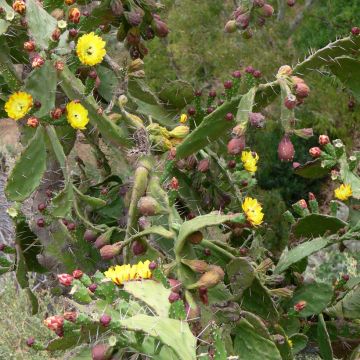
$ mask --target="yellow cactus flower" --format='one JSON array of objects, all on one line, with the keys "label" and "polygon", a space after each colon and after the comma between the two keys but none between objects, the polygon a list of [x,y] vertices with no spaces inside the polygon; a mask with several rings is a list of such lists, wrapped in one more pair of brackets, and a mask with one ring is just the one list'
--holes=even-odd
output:
[{"label": "yellow cactus flower", "polygon": [[334,194],[337,199],[344,201],[348,200],[352,195],[352,190],[351,185],[347,184],[343,184],[334,190]]},{"label": "yellow cactus flower", "polygon": [[33,105],[33,99],[31,95],[25,92],[17,92],[13,94],[9,97],[9,98],[5,104],[5,110],[10,119],[17,120],[18,120],[24,117],[29,111]]},{"label": "yellow cactus flower", "polygon": [[255,173],[257,169],[257,163],[259,159],[259,157],[257,153],[255,152],[247,151],[243,151],[241,156],[241,160],[245,169],[246,170],[251,173]]},{"label": "yellow cactus flower", "polygon": [[184,138],[189,134],[189,130],[190,130],[188,126],[181,125],[176,127],[171,131],[170,130],[170,135],[171,137],[183,139]]},{"label": "yellow cactus flower", "polygon": [[187,114],[183,113],[182,115],[181,113],[180,120],[179,119],[180,123],[187,123],[185,122],[189,119],[188,118]]},{"label": "yellow cactus flower", "polygon": [[66,107],[67,115],[67,119],[69,124],[74,128],[84,130],[89,121],[87,109],[83,107],[80,103],[73,101],[69,102]]},{"label": "yellow cactus flower", "polygon": [[139,263],[131,266],[130,264],[124,265],[118,265],[110,267],[104,274],[107,278],[112,280],[115,284],[120,285],[127,281],[146,279],[152,278],[152,273],[149,267],[151,261],[147,260],[144,262],[140,261]]},{"label": "yellow cactus flower", "polygon": [[76,48],[76,52],[79,59],[83,64],[91,66],[101,63],[106,53],[105,47],[106,43],[101,37],[97,35],[93,32],[82,35],[79,39]]},{"label": "yellow cactus flower", "polygon": [[290,348],[293,348],[293,341],[287,337],[286,338],[287,342]]},{"label": "yellow cactus flower", "polygon": [[250,197],[246,197],[242,205],[242,208],[246,216],[248,221],[254,226],[256,226],[260,225],[263,221],[264,214],[263,214],[261,205],[257,200]]}]

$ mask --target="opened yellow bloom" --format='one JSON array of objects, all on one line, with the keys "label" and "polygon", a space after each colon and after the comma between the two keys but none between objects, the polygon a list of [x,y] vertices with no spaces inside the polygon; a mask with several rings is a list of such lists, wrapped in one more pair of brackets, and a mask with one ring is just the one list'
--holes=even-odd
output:
[{"label": "opened yellow bloom", "polygon": [[246,170],[251,173],[255,173],[257,169],[257,163],[259,159],[259,157],[256,152],[247,151],[243,151],[241,156],[241,160],[245,169]]},{"label": "opened yellow bloom", "polygon": [[188,118],[187,114],[183,113],[182,115],[181,113],[180,119],[180,123],[185,123],[188,119]]},{"label": "opened yellow bloom", "polygon": [[25,92],[16,92],[10,96],[8,100],[5,104],[5,110],[7,114],[10,118],[14,120],[18,120],[24,117],[29,111],[33,105],[33,99],[31,95]]},{"label": "opened yellow bloom", "polygon": [[348,200],[352,195],[352,189],[350,185],[348,184],[343,184],[338,187],[338,188],[334,190],[334,194],[337,199],[344,201]]},{"label": "opened yellow bloom", "polygon": [[67,112],[67,119],[69,123],[73,128],[78,129],[85,129],[85,128],[89,121],[88,115],[88,111],[79,103],[72,101],[71,102],[67,104],[66,108]]},{"label": "opened yellow bloom", "polygon": [[76,52],[79,59],[83,64],[91,66],[101,63],[106,53],[105,47],[106,43],[101,37],[97,35],[93,32],[83,35],[79,39],[76,48]]},{"label": "opened yellow bloom", "polygon": [[256,226],[260,225],[263,221],[264,214],[263,214],[261,205],[257,200],[250,197],[246,197],[242,205],[242,208],[246,216],[248,221],[254,226]]},{"label": "opened yellow bloom", "polygon": [[134,280],[147,279],[152,277],[152,274],[149,268],[150,263],[149,259],[144,262],[140,262],[132,266],[128,264],[126,265],[118,265],[110,267],[104,274],[107,278],[112,280],[116,285],[121,285],[125,282]]}]

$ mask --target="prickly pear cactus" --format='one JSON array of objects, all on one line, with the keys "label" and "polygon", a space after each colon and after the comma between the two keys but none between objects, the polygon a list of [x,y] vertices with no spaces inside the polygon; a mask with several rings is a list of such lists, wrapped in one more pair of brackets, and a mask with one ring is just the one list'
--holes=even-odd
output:
[{"label": "prickly pear cactus", "polygon": [[[296,136],[307,139],[313,136],[312,128],[299,128],[296,116],[298,108],[311,94],[305,77],[314,70],[325,70],[332,73],[354,94],[358,94],[360,37],[357,31],[322,48],[294,66],[282,65],[270,83],[263,80],[261,72],[251,67],[234,71],[218,96],[214,89],[206,96],[183,80],[168,82],[158,94],[147,86],[144,62],[148,53],[147,42],[156,37],[165,38],[170,31],[159,13],[163,5],[151,0],[58,1],[0,0],[0,106],[2,113],[16,122],[20,129],[22,150],[8,175],[4,192],[9,202],[7,212],[14,222],[15,234],[13,244],[1,244],[0,273],[15,272],[18,283],[28,293],[34,314],[37,310],[37,294],[30,286],[29,273],[41,273],[57,279],[53,293],[67,299],[64,314],[51,314],[43,323],[58,336],[47,344],[28,340],[28,346],[45,351],[81,351],[80,359],[123,359],[138,356],[162,360],[229,359],[294,359],[296,354],[315,342],[323,359],[331,359],[337,351],[333,345],[345,338],[355,339],[359,331],[355,321],[360,315],[358,278],[350,279],[349,274],[337,274],[333,284],[303,281],[308,257],[325,248],[350,251],[352,242],[360,238],[359,208],[360,184],[358,172],[359,152],[348,153],[340,139],[331,141],[327,135],[319,135],[319,146],[309,149],[312,161],[302,165],[293,161],[297,153],[291,139]],[[279,161],[292,163],[295,174],[312,179],[328,176],[337,183],[332,200],[322,208],[313,193],[297,202],[283,215],[289,223],[289,244],[280,255],[266,250],[265,233],[269,229],[257,181],[257,168],[262,159],[247,143],[248,133],[266,128],[265,107],[276,100],[282,137],[277,149]],[[241,0],[225,27],[226,32],[241,31],[246,39],[274,13],[274,7],[261,0]],[[357,356],[346,347],[341,357]],[[346,327],[337,332],[336,322],[346,322]]]}]

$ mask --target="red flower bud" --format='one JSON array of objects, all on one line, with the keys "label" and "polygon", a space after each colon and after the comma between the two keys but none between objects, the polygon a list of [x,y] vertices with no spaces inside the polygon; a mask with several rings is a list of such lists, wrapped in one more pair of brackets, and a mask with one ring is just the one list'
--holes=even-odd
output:
[{"label": "red flower bud", "polygon": [[294,147],[288,135],[285,135],[281,140],[278,146],[278,156],[281,162],[282,161],[292,161],[294,157],[295,152]]},{"label": "red flower bud", "polygon": [[309,149],[309,153],[313,158],[317,158],[320,157],[322,152],[320,148],[318,147],[313,147]]},{"label": "red flower bud", "polygon": [[43,218],[39,218],[37,221],[37,226],[41,228],[45,227],[45,220]]},{"label": "red flower bud", "polygon": [[350,278],[351,277],[347,274],[343,274],[342,277],[343,280],[347,282]]},{"label": "red flower bud", "polygon": [[75,23],[79,23],[81,15],[80,10],[78,8],[74,7],[69,10],[69,14],[68,17],[69,21]]},{"label": "red flower bud", "polygon": [[202,160],[198,163],[197,170],[203,173],[207,172],[209,169],[210,163],[209,159],[204,159]]},{"label": "red flower bud", "polygon": [[316,199],[315,195],[311,192],[309,192],[308,197],[309,197],[309,201],[311,201],[316,200]]},{"label": "red flower bud", "polygon": [[65,66],[64,62],[60,61],[56,61],[54,65],[55,69],[58,71],[63,71]]},{"label": "red flower bud", "polygon": [[33,337],[29,337],[26,341],[26,345],[29,347],[32,347],[33,346],[35,342],[35,338]]},{"label": "red flower bud", "polygon": [[156,269],[157,267],[157,263],[153,261],[149,264],[149,269],[152,271]]},{"label": "red flower bud", "polygon": [[83,276],[83,272],[81,270],[77,269],[73,271],[72,275],[75,279],[79,279]]},{"label": "red flower bud", "polygon": [[104,314],[100,317],[100,321],[99,319],[101,325],[105,327],[109,326],[109,325],[111,321],[111,316],[107,315],[108,314]]},{"label": "red flower bud", "polygon": [[197,110],[193,107],[189,107],[187,111],[190,116],[191,116],[195,115],[196,111]]},{"label": "red flower bud", "polygon": [[243,30],[244,30],[249,26],[250,20],[250,14],[248,13],[247,13],[239,15],[236,19],[236,25]]},{"label": "red flower bud", "polygon": [[306,306],[307,302],[303,300],[300,301],[294,305],[294,310],[297,312],[299,312],[303,310]]},{"label": "red flower bud", "polygon": [[91,243],[96,241],[95,240],[97,239],[97,235],[94,231],[90,230],[86,230],[84,234],[84,240]]},{"label": "red flower bud", "polygon": [[158,37],[163,38],[167,36],[169,32],[169,30],[167,24],[159,19],[154,17],[154,19],[152,23],[152,26],[155,33]]},{"label": "red flower bud", "polygon": [[302,199],[298,201],[298,205],[303,209],[307,209],[308,207],[306,201],[303,199]]},{"label": "red flower bud", "polygon": [[304,98],[308,96],[310,92],[310,88],[303,82],[304,83],[297,83],[295,87],[295,94],[298,96],[296,97]]},{"label": "red flower bud", "polygon": [[59,119],[63,114],[63,112],[61,108],[59,107],[54,109],[53,109],[50,114],[51,118],[55,120]]},{"label": "red flower bud", "polygon": [[296,3],[296,0],[287,0],[287,4],[289,7],[293,7]]},{"label": "red flower bud", "polygon": [[75,322],[77,318],[77,313],[74,311],[70,311],[72,312],[64,312],[63,316],[65,320],[72,322]]},{"label": "red flower bud", "polygon": [[241,78],[241,76],[242,76],[240,71],[238,70],[237,70],[233,72],[232,75],[234,78]]},{"label": "red flower bud", "polygon": [[328,136],[326,135],[320,135],[319,138],[319,144],[323,146],[331,142],[330,141],[330,140]]},{"label": "red flower bud", "polygon": [[141,254],[145,253],[146,249],[146,246],[145,248],[144,244],[137,240],[136,239],[133,243],[132,247],[132,251],[135,256],[141,255]]},{"label": "red flower bud", "polygon": [[72,284],[73,278],[74,277],[69,274],[64,273],[62,274],[57,275],[58,280],[60,283],[61,284],[65,286],[71,286]]},{"label": "red flower bud", "polygon": [[93,294],[95,292],[97,288],[97,284],[94,283],[92,284],[88,287],[89,291],[91,291]]},{"label": "red flower bud", "polygon": [[35,42],[31,40],[30,41],[26,41],[24,44],[24,49],[29,52],[33,52],[35,49]]},{"label": "red flower bud", "polygon": [[172,303],[180,299],[180,295],[176,292],[171,292],[168,298],[169,302]]},{"label": "red flower bud", "polygon": [[92,353],[91,351],[92,359],[93,360],[106,360],[110,359],[111,355],[111,349],[108,345],[104,344],[98,344],[92,348]]},{"label": "red flower bud", "polygon": [[226,80],[224,83],[224,88],[227,89],[231,89],[233,85],[233,82],[230,80]]},{"label": "red flower bud", "polygon": [[173,177],[170,182],[170,188],[176,191],[179,189],[179,182],[177,178],[175,177]]},{"label": "red flower bud", "polygon": [[256,69],[253,73],[253,76],[256,78],[260,78],[262,75],[261,71],[257,70]]},{"label": "red flower bud", "polygon": [[64,319],[62,316],[55,315],[47,318],[44,321],[44,325],[54,332],[59,335],[62,334],[63,329]]},{"label": "red flower bud", "polygon": [[52,33],[51,37],[53,41],[58,41],[60,38],[61,34],[61,30],[59,28],[55,28],[55,29]]},{"label": "red flower bud", "polygon": [[39,120],[34,116],[32,116],[28,118],[27,122],[27,126],[35,128],[39,125]]},{"label": "red flower bud", "polygon": [[255,70],[252,66],[248,66],[245,68],[245,72],[249,74],[253,74]]},{"label": "red flower bud", "polygon": [[34,55],[31,61],[31,64],[32,68],[39,68],[44,64],[45,60],[38,54]]},{"label": "red flower bud", "polygon": [[351,29],[351,33],[355,36],[356,36],[360,35],[360,28],[358,27],[354,27]]}]

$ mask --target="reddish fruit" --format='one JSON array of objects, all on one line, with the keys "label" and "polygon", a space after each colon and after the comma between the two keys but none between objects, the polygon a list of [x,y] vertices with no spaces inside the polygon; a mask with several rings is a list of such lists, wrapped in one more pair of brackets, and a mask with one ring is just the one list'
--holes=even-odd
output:
[{"label": "reddish fruit", "polygon": [[38,109],[41,108],[42,105],[40,101],[39,100],[35,100],[34,103],[34,107]]},{"label": "reddish fruit", "polygon": [[95,292],[97,288],[97,284],[94,283],[92,284],[88,287],[89,291],[91,291],[93,294]]},{"label": "reddish fruit", "polygon": [[253,0],[253,4],[258,7],[263,7],[265,4],[265,0]]},{"label": "reddish fruit", "polygon": [[37,220],[37,226],[41,228],[45,227],[45,220],[42,218],[41,218]]},{"label": "reddish fruit", "polygon": [[317,199],[316,198],[315,195],[311,192],[310,191],[308,195],[309,201],[313,201]]},{"label": "reddish fruit", "polygon": [[293,165],[294,170],[295,169],[301,166],[302,165],[298,162],[293,162],[292,167]]},{"label": "reddish fruit", "polygon": [[69,35],[74,38],[75,37],[78,35],[78,30],[74,28],[73,28],[69,30]]},{"label": "reddish fruit", "polygon": [[208,107],[206,111],[208,115],[209,114],[212,113],[214,110],[214,108],[210,106],[211,107]]},{"label": "reddish fruit", "polygon": [[32,69],[33,68],[40,68],[45,62],[44,58],[38,54],[36,54],[32,57],[31,62]]},{"label": "reddish fruit", "polygon": [[296,0],[287,0],[287,4],[289,7],[293,7],[296,3]]},{"label": "reddish fruit", "polygon": [[310,92],[310,88],[304,83],[297,83],[295,87],[295,92],[297,96],[297,97],[304,98],[308,96]]},{"label": "reddish fruit", "polygon": [[92,356],[92,360],[107,360],[111,358],[111,354],[110,353],[111,351],[108,345],[104,344],[98,344],[92,348],[91,354]]},{"label": "reddish fruit", "polygon": [[157,214],[159,205],[155,199],[153,197],[149,196],[144,196],[140,198],[138,202],[137,207],[141,215],[148,216],[152,216]]},{"label": "reddish fruit", "polygon": [[291,110],[295,108],[297,104],[297,100],[295,96],[292,94],[291,94],[287,96],[284,101],[284,104],[287,109]]},{"label": "reddish fruit", "polygon": [[224,88],[229,90],[230,89],[232,88],[233,84],[234,83],[230,80],[226,80],[224,83]]},{"label": "reddish fruit", "polygon": [[246,256],[248,253],[248,249],[244,247],[240,248],[240,253],[242,256]]},{"label": "reddish fruit", "polygon": [[60,316],[57,315],[46,318],[44,321],[44,325],[54,332],[60,336],[62,336],[61,335],[63,331],[64,318],[61,316]]},{"label": "reddish fruit", "polygon": [[228,121],[233,121],[234,119],[234,115],[231,113],[227,113],[225,116],[225,120]]},{"label": "reddish fruit", "polygon": [[173,177],[170,182],[170,189],[175,190],[175,191],[179,190],[179,182],[177,178],[175,177]]},{"label": "reddish fruit", "polygon": [[215,90],[210,90],[209,93],[209,97],[214,98],[215,98],[217,94]]},{"label": "reddish fruit", "polygon": [[97,238],[97,234],[93,231],[88,229],[88,230],[85,231],[84,236],[84,240],[90,243],[96,242],[95,241]]},{"label": "reddish fruit", "polygon": [[26,41],[24,44],[24,49],[29,52],[33,52],[35,49],[35,42],[31,40],[30,41]]},{"label": "reddish fruit", "polygon": [[189,107],[191,108],[188,108],[187,113],[188,111],[189,116],[191,116],[195,115],[196,111],[197,110],[193,107]]},{"label": "reddish fruit", "polygon": [[241,78],[242,75],[240,71],[238,70],[237,70],[233,72],[232,75],[234,78]]},{"label": "reddish fruit", "polygon": [[309,149],[309,153],[313,158],[317,158],[320,157],[322,152],[320,148],[318,147],[313,147]]},{"label": "reddish fruit", "polygon": [[328,136],[326,135],[320,135],[319,138],[319,144],[323,146],[328,144],[329,142],[330,144],[330,140]]},{"label": "reddish fruit", "polygon": [[232,169],[236,167],[236,161],[234,160],[229,160],[228,164],[227,165],[229,169]]},{"label": "reddish fruit", "polygon": [[79,269],[77,269],[73,271],[72,275],[75,279],[79,279],[83,276],[83,272]]},{"label": "reddish fruit", "polygon": [[295,153],[294,147],[288,135],[285,135],[281,140],[278,146],[278,156],[281,162],[282,161],[292,161],[294,157]]},{"label": "reddish fruit", "polygon": [[347,274],[343,274],[342,277],[343,280],[347,282],[350,278],[351,277]]},{"label": "reddish fruit", "polygon": [[245,137],[243,136],[240,137],[231,139],[227,145],[228,154],[233,155],[237,155],[241,153],[244,150],[245,146]]},{"label": "reddish fruit", "polygon": [[202,91],[201,90],[197,90],[194,92],[194,96],[197,97],[201,97],[202,93]]},{"label": "reddish fruit", "polygon": [[356,36],[360,35],[360,27],[354,27],[351,29],[351,33],[355,36]]},{"label": "reddish fruit", "polygon": [[168,279],[169,284],[172,292],[175,293],[179,293],[181,290],[182,286],[181,282],[175,279],[170,279],[172,278]]},{"label": "reddish fruit", "polygon": [[43,212],[47,207],[48,206],[44,203],[39,203],[38,206],[38,210],[41,212]]},{"label": "reddish fruit", "polygon": [[110,245],[105,245],[100,247],[100,254],[103,260],[110,260],[112,259],[120,253],[121,249],[121,242]]},{"label": "reddish fruit", "polygon": [[59,107],[54,109],[53,109],[50,114],[52,119],[56,120],[60,118],[63,114],[63,112],[61,108]]},{"label": "reddish fruit", "polygon": [[101,325],[105,327],[109,326],[109,325],[111,321],[111,316],[107,315],[108,314],[104,314],[100,317],[100,321],[99,319]]},{"label": "reddish fruit", "polygon": [[179,300],[180,299],[180,295],[176,292],[171,292],[168,298],[168,300],[170,303],[174,303],[174,302]]},{"label": "reddish fruit", "polygon": [[253,74],[255,70],[252,66],[249,66],[245,68],[245,72],[249,74]]},{"label": "reddish fruit", "polygon": [[299,312],[303,310],[306,306],[307,302],[303,300],[300,301],[294,305],[294,310],[297,312]]},{"label": "reddish fruit", "polygon": [[235,20],[230,20],[225,24],[224,31],[227,33],[234,33],[237,29],[237,24]]},{"label": "reddish fruit", "polygon": [[5,248],[5,244],[0,244],[0,251],[3,251]]},{"label": "reddish fruit", "polygon": [[254,127],[259,128],[263,128],[265,123],[265,117],[260,113],[256,113],[250,112],[249,115],[250,124]]},{"label": "reddish fruit", "polygon": [[146,248],[143,243],[137,240],[136,239],[133,243],[132,247],[132,251],[135,256],[137,256],[143,254],[146,250]]},{"label": "reddish fruit", "polygon": [[26,345],[29,347],[32,347],[33,346],[35,342],[35,338],[33,337],[29,337],[26,341]]},{"label": "reddish fruit", "polygon": [[260,78],[262,75],[261,71],[260,70],[256,70],[253,72],[253,76],[256,78]]},{"label": "reddish fruit", "polygon": [[270,5],[268,4],[264,4],[264,5],[261,9],[261,14],[265,17],[270,17],[272,16],[274,12],[274,8]]},{"label": "reddish fruit", "polygon": [[201,231],[196,231],[192,233],[187,237],[187,239],[188,241],[193,244],[199,244],[203,239],[203,235]]},{"label": "reddish fruit", "polygon": [[232,13],[233,18],[237,18],[238,16],[243,14],[249,10],[247,8],[243,6],[239,6],[233,13],[233,15]]},{"label": "reddish fruit", "polygon": [[61,284],[65,286],[71,286],[73,280],[73,276],[69,274],[64,273],[62,274],[57,275],[58,280],[60,283]]},{"label": "reddish fruit", "polygon": [[51,37],[53,41],[58,41],[60,38],[61,34],[61,30],[59,28],[55,28],[53,32],[52,33]]},{"label": "reddish fruit", "polygon": [[151,271],[152,271],[156,269],[157,267],[157,263],[153,261],[151,263],[150,261],[149,268]]},{"label": "reddish fruit", "polygon": [[250,17],[249,13],[239,15],[236,19],[236,25],[243,30],[245,30],[249,25],[250,21]]},{"label": "reddish fruit", "polygon": [[209,159],[204,159],[202,160],[198,163],[197,170],[203,173],[207,172],[209,169],[210,163]]},{"label": "reddish fruit", "polygon": [[302,199],[298,201],[298,205],[303,209],[307,209],[308,207],[306,201],[303,199]]},{"label": "reddish fruit", "polygon": [[154,20],[152,24],[154,32],[158,37],[162,38],[167,36],[169,32],[169,30],[166,23],[158,19],[154,18]]},{"label": "reddish fruit", "polygon": [[69,224],[68,222],[67,229],[70,231],[74,231],[76,228],[76,224],[72,222],[70,222]]}]

